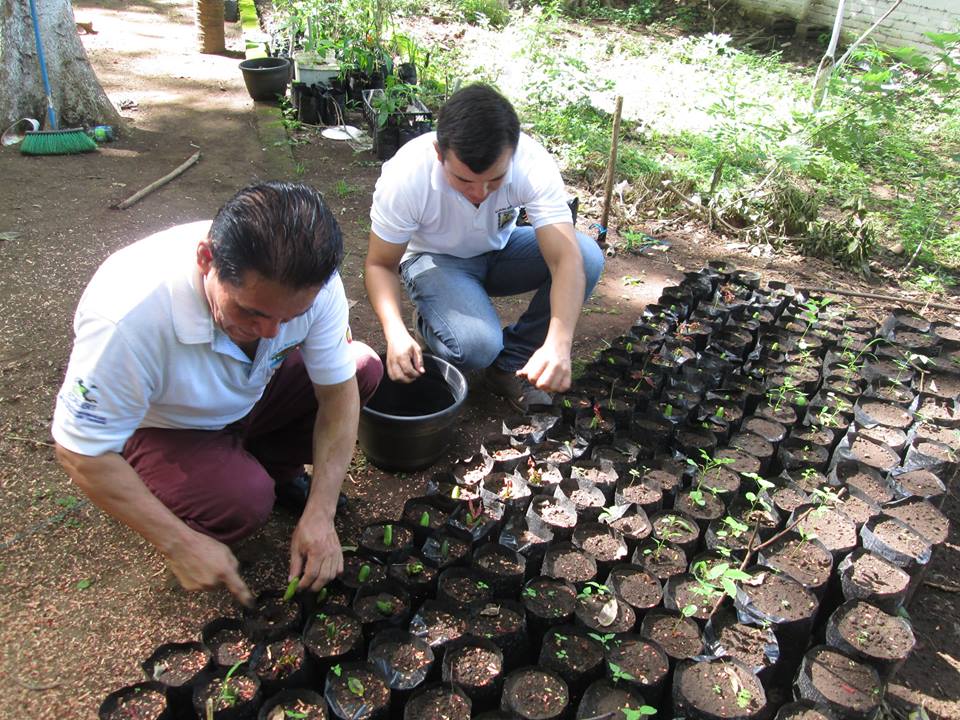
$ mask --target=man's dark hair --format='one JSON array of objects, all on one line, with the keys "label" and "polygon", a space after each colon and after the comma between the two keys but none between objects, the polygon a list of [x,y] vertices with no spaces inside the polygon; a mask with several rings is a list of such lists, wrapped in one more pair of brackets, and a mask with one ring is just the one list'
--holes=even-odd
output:
[{"label": "man's dark hair", "polygon": [[508,100],[490,86],[483,84],[473,84],[461,89],[452,95],[439,111],[437,123],[437,140],[441,156],[445,157],[448,150],[453,150],[459,160],[475,173],[481,173],[489,169],[507,149],[515,150],[519,140],[520,126],[516,112]]},{"label": "man's dark hair", "polygon": [[246,271],[254,271],[264,278],[295,290],[322,285],[331,277],[343,259],[343,242],[340,228],[319,192],[307,184],[273,181],[249,186],[241,190],[220,209],[214,219],[209,234],[214,266],[220,278],[235,285],[240,285]]}]

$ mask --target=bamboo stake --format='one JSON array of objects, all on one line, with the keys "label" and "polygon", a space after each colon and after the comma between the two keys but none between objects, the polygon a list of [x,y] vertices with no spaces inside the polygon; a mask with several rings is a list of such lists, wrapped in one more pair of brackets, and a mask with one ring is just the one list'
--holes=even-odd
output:
[{"label": "bamboo stake", "polygon": [[833,288],[815,287],[808,287],[802,289],[808,292],[839,295],[857,297],[895,303],[904,303],[916,305],[953,312],[960,312],[960,306],[926,300],[917,300],[887,295],[870,293]]},{"label": "bamboo stake", "polygon": [[618,149],[619,132],[622,112],[623,96],[617,96],[616,100],[610,153],[608,161],[604,194],[604,203],[597,240],[598,244],[602,244],[606,241],[607,225],[611,203],[616,160]]},{"label": "bamboo stake", "polygon": [[170,173],[147,186],[125,200],[115,205],[116,209],[122,210],[126,209],[147,195],[179,176],[190,167],[199,161],[201,154],[199,150],[187,160]]}]

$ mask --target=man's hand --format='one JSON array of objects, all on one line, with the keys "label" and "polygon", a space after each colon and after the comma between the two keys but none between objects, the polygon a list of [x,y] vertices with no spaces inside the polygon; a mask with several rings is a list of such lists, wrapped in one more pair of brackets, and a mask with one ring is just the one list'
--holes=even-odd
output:
[{"label": "man's hand", "polygon": [[523,368],[517,371],[517,375],[526,377],[530,383],[539,389],[549,392],[563,392],[570,388],[572,377],[571,363],[569,350],[564,352],[546,343],[533,354]]},{"label": "man's hand", "polygon": [[388,338],[387,355],[387,372],[389,377],[396,382],[408,383],[414,381],[425,372],[421,349],[415,339],[404,328],[397,330],[395,336]]},{"label": "man's hand", "polygon": [[341,573],[343,569],[343,557],[340,542],[332,521],[327,519],[311,517],[304,513],[299,521],[291,539],[289,579],[301,578],[297,589],[318,591],[328,582]]},{"label": "man's hand", "polygon": [[227,546],[212,538],[196,531],[196,536],[188,545],[180,546],[175,554],[170,554],[165,556],[168,567],[172,570],[185,590],[190,591],[206,591],[215,589],[222,584],[235,596],[240,603],[248,607],[253,605],[255,599],[238,573],[238,561]]}]

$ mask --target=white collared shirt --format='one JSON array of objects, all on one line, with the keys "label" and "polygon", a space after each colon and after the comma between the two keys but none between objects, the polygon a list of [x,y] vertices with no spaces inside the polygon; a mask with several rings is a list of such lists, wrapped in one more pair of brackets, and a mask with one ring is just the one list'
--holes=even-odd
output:
[{"label": "white collared shirt", "polygon": [[385,163],[375,189],[371,211],[371,231],[385,241],[397,244],[409,243],[403,259],[425,251],[467,258],[503,248],[515,228],[519,208],[524,207],[533,228],[571,220],[565,188],[556,164],[545,148],[525,134],[521,134],[504,182],[477,207],[447,182],[434,146],[436,133],[427,133],[405,144],[392,159]]},{"label": "white collared shirt", "polygon": [[208,234],[209,220],[170,228],[113,253],[100,267],[82,295],[74,320],[75,340],[64,383],[57,398],[52,431],[57,443],[79,454],[94,456],[111,451],[120,452],[133,431],[140,427],[218,430],[248,414],[288,352],[300,347],[311,382],[322,386],[344,382],[355,374],[355,364],[349,349],[348,310],[342,282],[337,273],[324,285],[308,312],[281,325],[277,337],[260,340],[253,361],[214,323],[203,291],[195,255],[198,242]]}]

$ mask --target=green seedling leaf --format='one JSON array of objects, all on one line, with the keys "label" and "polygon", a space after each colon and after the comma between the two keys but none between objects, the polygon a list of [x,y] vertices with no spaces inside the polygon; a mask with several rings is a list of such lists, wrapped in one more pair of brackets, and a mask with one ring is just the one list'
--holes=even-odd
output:
[{"label": "green seedling leaf", "polygon": [[369,564],[363,564],[359,570],[357,576],[358,581],[362,583],[366,582],[369,578],[372,570]]},{"label": "green seedling leaf", "polygon": [[340,664],[335,664],[337,665],[332,666],[331,671],[339,678],[342,674],[342,668]]},{"label": "green seedling leaf", "polygon": [[428,511],[424,511],[421,516],[418,524],[422,527],[429,527],[430,521],[430,515]]},{"label": "green seedling leaf", "polygon": [[376,600],[376,605],[378,612],[384,615],[391,615],[394,610],[394,605],[392,601],[384,599]]},{"label": "green seedling leaf", "polygon": [[383,544],[388,547],[392,545],[393,541],[393,524],[387,524],[383,529]]},{"label": "green seedling leaf", "polygon": [[351,693],[358,697],[363,697],[365,689],[362,682],[356,678],[352,677],[347,679],[347,684],[348,688]]},{"label": "green seedling leaf", "polygon": [[297,591],[299,583],[299,577],[293,577],[289,582],[282,598],[284,602],[290,602],[293,598]]},{"label": "green seedling leaf", "polygon": [[78,590],[85,590],[92,586],[92,580],[86,579],[82,579],[78,581],[76,586]]},{"label": "green seedling leaf", "polygon": [[707,580],[715,580],[724,575],[728,571],[729,567],[729,563],[720,563],[712,569],[707,573]]},{"label": "green seedling leaf", "polygon": [[697,611],[697,606],[694,604],[690,604],[682,608],[681,613],[682,617],[688,618],[694,615]]}]

